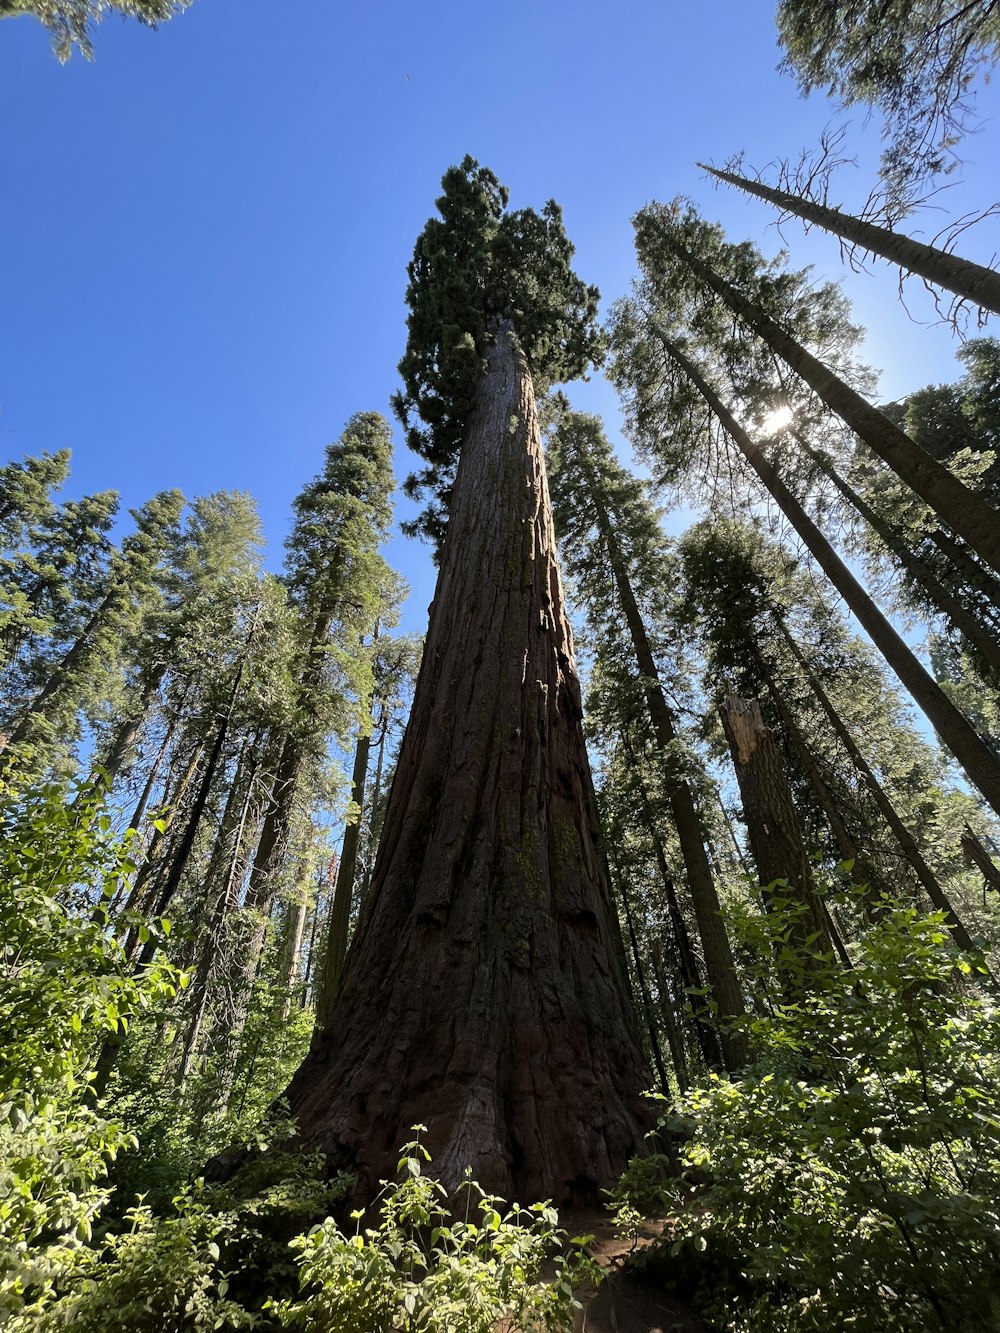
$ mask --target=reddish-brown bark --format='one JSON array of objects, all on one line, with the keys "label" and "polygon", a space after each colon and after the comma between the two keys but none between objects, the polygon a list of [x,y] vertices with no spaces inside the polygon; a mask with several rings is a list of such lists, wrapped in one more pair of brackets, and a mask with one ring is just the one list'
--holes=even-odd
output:
[{"label": "reddish-brown bark", "polygon": [[750,845],[766,903],[770,903],[770,889],[777,880],[787,883],[787,896],[798,901],[805,910],[797,921],[793,935],[802,949],[828,950],[831,946],[827,920],[813,880],[811,868],[779,751],[772,733],[763,720],[758,702],[729,694],[719,711],[739,784]]},{"label": "reddish-brown bark", "polygon": [[598,838],[593,791],[580,720],[580,697],[557,563],[530,373],[511,336],[502,330],[495,339],[466,430],[423,662],[390,796],[375,871],[331,1017],[287,1093],[301,1140],[357,1167],[362,1195],[395,1170],[398,1147],[414,1123],[424,1123],[436,1174],[453,1187],[469,1165],[479,1182],[505,1196],[572,1199],[613,1183],[648,1124],[640,1096],[650,1084],[630,1000],[621,942]]}]

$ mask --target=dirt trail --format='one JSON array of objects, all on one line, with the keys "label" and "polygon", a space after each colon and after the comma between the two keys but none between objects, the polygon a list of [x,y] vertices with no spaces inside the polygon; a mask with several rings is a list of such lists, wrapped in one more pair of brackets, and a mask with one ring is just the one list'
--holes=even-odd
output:
[{"label": "dirt trail", "polygon": [[[578,1214],[563,1220],[575,1234],[593,1234],[594,1238],[587,1250],[607,1273],[599,1287],[586,1286],[575,1293],[583,1306],[576,1314],[575,1333],[707,1333],[706,1327],[686,1305],[663,1292],[655,1281],[623,1271],[625,1263],[633,1248],[632,1243],[616,1234],[614,1223],[607,1214]],[[642,1248],[657,1240],[660,1227],[656,1222],[644,1225],[635,1247]]]}]

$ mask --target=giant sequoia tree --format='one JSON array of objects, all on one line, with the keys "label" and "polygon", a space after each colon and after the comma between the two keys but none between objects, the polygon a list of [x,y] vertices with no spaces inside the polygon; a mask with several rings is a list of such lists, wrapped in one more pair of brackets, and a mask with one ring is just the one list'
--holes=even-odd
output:
[{"label": "giant sequoia tree", "polygon": [[581,374],[600,348],[594,320],[597,293],[576,278],[558,207],[506,213],[507,193],[492,174],[469,158],[445,175],[439,212],[420,236],[409,272],[409,336],[398,408],[429,468],[418,481],[437,492],[430,527],[446,533],[421,672],[392,787],[376,866],[332,1014],[287,1094],[303,1141],[357,1164],[362,1191],[395,1168],[396,1147],[414,1121],[428,1125],[426,1141],[444,1181],[456,1185],[470,1164],[478,1180],[499,1191],[562,1199],[612,1184],[642,1131],[641,1092],[649,1083],[627,989],[622,948],[599,843],[570,633],[563,605],[534,401],[534,376],[549,381]]}]

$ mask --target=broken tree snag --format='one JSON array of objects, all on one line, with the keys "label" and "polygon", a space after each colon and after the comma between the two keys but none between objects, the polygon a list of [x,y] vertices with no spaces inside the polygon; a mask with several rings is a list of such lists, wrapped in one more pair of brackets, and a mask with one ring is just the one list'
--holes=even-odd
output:
[{"label": "broken tree snag", "polygon": [[821,899],[817,895],[779,749],[772,733],[762,718],[759,703],[730,693],[719,712],[736,771],[752,853],[767,905],[767,888],[777,880],[787,881],[788,893],[806,908],[798,920],[795,936],[802,946],[811,935],[817,937],[808,947],[815,951],[829,951],[832,946]]},{"label": "broken tree snag", "polygon": [[569,1200],[612,1185],[651,1122],[641,1095],[652,1083],[641,1049],[603,855],[581,723],[580,694],[557,562],[530,372],[512,334],[496,333],[465,432],[422,666],[390,796],[374,874],[332,1013],[287,1093],[303,1144],[329,1152],[331,1167],[349,1164],[359,1173],[359,1195],[373,1195],[381,1177],[394,1175],[399,1146],[421,1122],[437,1176],[454,1188],[470,1165],[475,1179],[506,1198]]},{"label": "broken tree snag", "polygon": [[977,867],[982,874],[984,889],[1000,892],[1000,870],[968,824],[965,824],[961,839],[961,844],[966,864]]}]

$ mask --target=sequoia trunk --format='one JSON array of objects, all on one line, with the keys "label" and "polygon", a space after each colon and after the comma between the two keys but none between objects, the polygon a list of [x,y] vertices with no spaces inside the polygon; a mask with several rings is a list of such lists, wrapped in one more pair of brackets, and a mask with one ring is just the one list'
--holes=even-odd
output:
[{"label": "sequoia trunk", "polygon": [[286,1095],[303,1144],[329,1152],[331,1167],[354,1160],[361,1195],[373,1195],[380,1177],[394,1174],[398,1147],[420,1121],[436,1175],[455,1188],[469,1165],[477,1181],[507,1197],[591,1197],[614,1182],[647,1126],[640,1095],[651,1084],[630,1002],[623,950],[598,837],[594,796],[581,725],[580,696],[560,583],[530,373],[511,334],[497,333],[466,429],[422,667],[392,787],[372,884],[349,953],[336,1006]]}]

